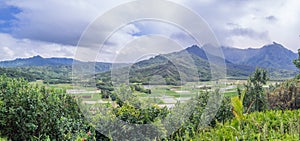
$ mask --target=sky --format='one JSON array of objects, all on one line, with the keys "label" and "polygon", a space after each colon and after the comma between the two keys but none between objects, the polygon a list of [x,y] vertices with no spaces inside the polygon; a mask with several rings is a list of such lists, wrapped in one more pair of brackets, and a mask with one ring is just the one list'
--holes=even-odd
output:
[{"label": "sky", "polygon": [[[111,0],[107,1],[101,0],[45,0],[41,1],[33,0],[0,0],[0,60],[11,60],[17,58],[25,58],[37,55],[48,58],[51,57],[61,57],[76,58],[76,54],[80,54],[79,50],[88,48],[88,46],[77,46],[80,40],[89,27],[102,16],[117,8],[125,4],[132,2],[132,0]],[[201,17],[207,24],[221,45],[224,46],[240,48],[259,48],[265,45],[270,44],[274,41],[295,52],[300,48],[300,0],[208,0],[173,0],[172,2],[191,10]],[[171,52],[190,46],[197,43],[182,29],[167,22],[152,20],[144,20],[130,22],[119,28],[106,40],[104,47],[96,51],[91,48],[86,53],[97,52],[97,57],[93,59],[98,61],[111,62],[118,58],[124,62],[129,62],[136,61],[143,57]],[[181,15],[176,8],[167,8],[165,9],[153,9],[153,11],[175,17],[179,20],[184,19],[185,15]],[[147,4],[137,7],[133,7],[127,11],[133,12],[139,16],[143,17],[143,12],[139,13],[140,10],[147,7]],[[105,32],[107,26],[114,25],[113,19],[104,24],[100,30],[95,30],[95,32]],[[117,18],[131,16],[125,13],[111,15],[112,19]],[[95,40],[108,37],[99,36],[96,33],[92,35]],[[182,24],[188,24],[184,21],[181,21]],[[178,44],[183,48],[178,48]],[[169,46],[177,46],[173,48]],[[177,14],[172,15],[172,12]]]}]

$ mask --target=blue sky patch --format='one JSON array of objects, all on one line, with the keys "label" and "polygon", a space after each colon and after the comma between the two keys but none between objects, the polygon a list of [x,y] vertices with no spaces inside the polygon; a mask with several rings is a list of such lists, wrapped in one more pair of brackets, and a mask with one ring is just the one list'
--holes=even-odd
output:
[{"label": "blue sky patch", "polygon": [[14,21],[18,20],[15,18],[15,14],[19,13],[22,11],[16,7],[10,6],[6,6],[8,5],[2,4],[0,2],[0,32],[4,33],[8,33],[11,32],[11,31],[13,27]]}]

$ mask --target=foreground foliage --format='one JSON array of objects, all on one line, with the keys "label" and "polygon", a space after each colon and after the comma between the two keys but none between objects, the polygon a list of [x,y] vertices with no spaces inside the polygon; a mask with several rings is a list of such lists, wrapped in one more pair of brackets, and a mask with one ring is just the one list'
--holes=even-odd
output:
[{"label": "foreground foliage", "polygon": [[245,96],[243,99],[243,106],[247,109],[243,109],[247,112],[262,111],[267,109],[267,105],[268,106],[265,92],[263,88],[263,85],[265,85],[268,79],[266,70],[260,69],[257,68],[255,72],[249,77],[246,86],[245,84],[246,90]]},{"label": "foreground foliage", "polygon": [[[9,78],[5,76],[0,76],[0,135],[12,140],[42,140],[46,139],[67,140],[74,140],[79,137],[84,136],[88,131],[93,129],[89,125],[85,123],[84,119],[75,100],[71,97],[67,95],[62,90],[48,89],[44,87],[33,86],[23,79],[19,79]],[[91,130],[90,133],[95,134]]]},{"label": "foreground foliage", "polygon": [[268,94],[268,100],[270,104],[269,107],[272,109],[278,109],[282,110],[289,109],[287,110],[299,109],[300,107],[300,79],[298,79],[294,78],[283,83],[279,86],[273,91],[269,93]]},{"label": "foreground foliage", "polygon": [[[88,109],[90,115],[90,121],[95,125],[96,129],[114,140],[184,140],[194,136],[197,130],[201,129],[206,125],[215,126],[217,122],[225,122],[233,117],[231,110],[230,99],[226,98],[222,99],[218,91],[214,92],[204,92],[199,94],[188,102],[182,103],[177,103],[175,107],[169,109],[165,107],[160,107],[148,98],[140,99],[137,95],[133,94],[130,87],[121,86],[120,88],[116,88],[114,92],[117,98],[113,105],[116,106],[111,106],[103,104],[94,105]],[[222,100],[220,104],[219,101],[210,105],[210,109],[208,111],[206,108],[209,98]],[[206,111],[208,117],[203,117]],[[201,121],[202,119],[207,120],[207,123]]]},{"label": "foreground foliage", "polygon": [[233,106],[233,111],[235,118],[231,120],[224,123],[218,123],[214,128],[208,127],[203,130],[199,130],[198,134],[191,139],[196,140],[300,140],[300,125],[299,92],[299,79],[295,78],[283,83],[277,88],[267,96],[268,101],[270,109],[278,109],[276,110],[264,110],[264,112],[260,112],[256,111],[249,114],[244,114],[245,109],[241,103],[245,100],[244,94],[249,94],[247,89],[238,97],[234,97],[231,102]]},{"label": "foreground foliage", "polygon": [[300,70],[300,49],[298,49],[298,58],[294,60],[293,61],[294,65]]},{"label": "foreground foliage", "polygon": [[[6,76],[0,76],[0,133],[1,139],[8,140],[179,140],[299,140],[300,134],[300,110],[291,111],[287,109],[297,109],[298,101],[295,97],[299,95],[299,80],[295,79],[282,84],[280,89],[275,89],[275,95],[269,94],[266,99],[265,91],[262,86],[267,80],[265,71],[258,69],[249,79],[243,91],[237,96],[230,99],[227,97],[221,99],[222,95],[218,91],[212,92],[205,92],[199,93],[196,97],[185,103],[177,103],[175,107],[171,109],[159,107],[148,99],[139,99],[138,95],[133,94],[132,91],[144,91],[140,85],[127,86],[121,84],[120,88],[111,89],[112,85],[108,83],[97,82],[97,87],[105,90],[106,94],[101,96],[113,100],[112,104],[97,104],[92,106],[88,105],[84,108],[79,109],[76,101],[62,90],[51,89],[39,86],[30,85],[26,80],[22,79],[10,78]],[[267,111],[268,106],[273,109],[281,109],[286,111]],[[216,100],[212,105],[207,105],[209,98]],[[90,116],[83,117],[84,114],[90,114]],[[87,121],[93,124],[89,125]],[[108,136],[106,138],[102,133]],[[94,130],[97,129],[100,133]]]},{"label": "foreground foliage", "polygon": [[288,110],[283,111],[279,110],[280,111],[276,111],[270,110],[272,111],[260,112],[254,112],[248,115],[245,115],[244,119],[240,121],[236,118],[223,124],[219,124],[214,128],[209,127],[204,130],[200,131],[198,135],[193,139],[198,140],[300,140],[300,110],[296,110],[292,111]]}]

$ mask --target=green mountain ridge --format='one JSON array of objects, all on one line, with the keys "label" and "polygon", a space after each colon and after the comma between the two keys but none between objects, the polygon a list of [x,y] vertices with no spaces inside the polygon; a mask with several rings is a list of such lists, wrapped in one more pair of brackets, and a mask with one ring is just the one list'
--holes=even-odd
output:
[{"label": "green mountain ridge", "polygon": [[[213,67],[220,71],[225,70],[217,67],[226,67],[226,72],[213,72],[215,77],[224,76],[228,78],[240,79],[244,79],[248,76],[254,71],[256,67],[260,67],[259,65],[251,65],[240,63],[241,64],[236,64],[226,59],[212,55],[209,56],[214,60],[217,60],[217,63],[222,61],[226,65],[209,63],[208,57],[203,48],[194,45],[181,51],[167,54],[159,55],[151,58],[147,60],[143,60],[125,68],[113,70],[113,73],[110,71],[102,73],[96,75],[97,79],[108,81],[111,76],[109,75],[114,75],[118,76],[115,81],[125,80],[121,82],[125,82],[127,78],[132,83],[141,83],[145,84],[154,83],[153,80],[157,81],[157,76],[163,80],[159,80],[160,83],[177,85],[183,82],[198,81],[205,81],[212,80],[212,75],[211,68]],[[261,67],[267,70],[272,80],[273,79],[289,78],[296,75],[296,71],[283,69],[274,68],[271,66],[276,64],[272,64],[266,67]],[[270,53],[267,47],[264,52],[266,54],[263,56],[272,56],[277,53]],[[260,53],[253,54],[250,58],[262,54]],[[257,49],[252,50],[251,51],[256,52],[263,52]],[[271,50],[278,51],[273,49]]]},{"label": "green mountain ridge", "polygon": [[[207,81],[223,76],[225,77],[227,75],[231,77],[247,77],[251,72],[255,70],[255,67],[252,67],[244,65],[236,65],[222,58],[215,56],[212,57],[218,62],[223,61],[225,66],[219,66],[219,64],[210,64],[204,50],[196,45],[189,47],[184,50],[167,54],[159,55],[146,60],[141,61],[124,68],[98,74],[96,77],[102,80],[107,81],[110,75],[118,76],[115,81],[125,80],[129,78],[130,83],[144,83],[142,84],[156,83],[152,80],[156,80],[158,75],[162,80],[158,81],[165,84],[179,85],[182,83],[194,81]],[[216,72],[211,72],[211,67],[215,68]],[[219,67],[227,67],[225,68],[218,68]]]},{"label": "green mountain ridge", "polygon": [[[71,83],[72,79],[72,67],[74,63],[84,68],[91,67],[95,68],[96,78],[105,81],[109,81],[111,76],[111,70],[113,65],[115,66],[113,71],[118,75],[118,79],[129,79],[130,82],[147,83],[155,83],[151,80],[156,80],[157,76],[164,78],[159,81],[168,84],[177,84],[181,82],[192,81],[205,81],[210,80],[214,77],[225,76],[231,78],[238,79],[245,78],[254,71],[256,67],[261,67],[267,70],[271,78],[279,79],[282,78],[289,78],[295,76],[297,73],[293,64],[292,61],[298,55],[280,45],[274,42],[273,44],[265,46],[259,49],[241,49],[222,47],[225,59],[221,57],[214,56],[209,54],[211,59],[215,60],[222,64],[216,64],[210,63],[206,53],[203,48],[194,45],[181,51],[160,55],[132,64],[93,62],[84,62],[69,58],[44,58],[40,56],[36,56],[29,58],[21,59],[17,59],[9,61],[4,61],[0,62],[0,67],[10,68],[10,70],[14,70],[26,74],[30,74],[34,80],[45,80],[46,83]],[[211,68],[217,68],[214,70],[220,70],[224,72],[211,72]],[[127,78],[126,74],[130,76]]]}]

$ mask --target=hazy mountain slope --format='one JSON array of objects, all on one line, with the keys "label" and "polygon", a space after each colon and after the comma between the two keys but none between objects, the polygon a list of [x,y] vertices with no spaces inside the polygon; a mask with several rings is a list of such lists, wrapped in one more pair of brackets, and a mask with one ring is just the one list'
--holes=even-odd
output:
[{"label": "hazy mountain slope", "polygon": [[277,43],[273,42],[273,44],[263,46],[262,48],[256,49],[248,48],[250,49],[241,49],[225,47],[222,47],[225,58],[231,62],[232,62],[236,64],[241,64],[255,67],[272,68],[276,69],[293,70],[297,70],[292,61],[297,58],[297,54],[287,49],[281,45]]},{"label": "hazy mountain slope", "polygon": [[[246,76],[250,74],[255,68],[251,66],[240,64],[235,64],[230,61],[229,61],[225,58],[226,59],[222,58],[213,55],[210,57],[213,57],[215,61],[216,60],[220,60],[216,62],[219,62],[224,61],[226,66],[227,75],[230,76],[238,77],[239,76]],[[185,49],[188,53],[193,54],[206,61],[207,61],[208,66],[209,64],[208,59],[205,52],[202,48],[198,48],[200,47],[194,45],[194,46],[189,47],[186,49]],[[197,64],[197,66],[201,66],[203,64],[199,63],[201,64]],[[193,58],[197,60],[199,59],[195,58]],[[209,68],[204,68],[207,69],[211,69]],[[200,67],[199,69],[201,69]]]},{"label": "hazy mountain slope", "polygon": [[292,62],[293,60],[297,58],[297,54],[285,48],[281,45],[276,43],[273,43],[273,44],[262,47],[259,52],[247,60],[242,62],[242,64],[247,64],[247,65],[263,67],[268,68],[284,69],[289,70],[297,70],[297,69]]},{"label": "hazy mountain slope", "polygon": [[223,53],[224,53],[224,57],[229,61],[236,64],[239,64],[247,60],[255,55],[259,52],[259,49],[247,48],[249,49],[243,49],[227,47],[222,47]]}]

